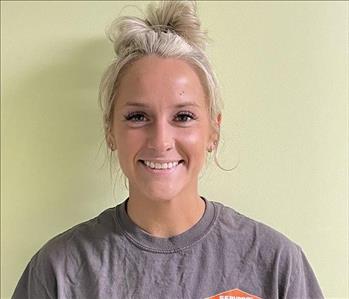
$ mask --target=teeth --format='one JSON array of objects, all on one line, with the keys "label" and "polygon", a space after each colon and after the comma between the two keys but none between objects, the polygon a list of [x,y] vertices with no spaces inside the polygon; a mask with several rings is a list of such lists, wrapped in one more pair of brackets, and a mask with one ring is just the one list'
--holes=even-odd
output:
[{"label": "teeth", "polygon": [[149,161],[144,161],[144,164],[149,167],[153,169],[170,169],[175,167],[180,163],[177,161],[173,162],[161,163],[156,162],[156,163]]}]

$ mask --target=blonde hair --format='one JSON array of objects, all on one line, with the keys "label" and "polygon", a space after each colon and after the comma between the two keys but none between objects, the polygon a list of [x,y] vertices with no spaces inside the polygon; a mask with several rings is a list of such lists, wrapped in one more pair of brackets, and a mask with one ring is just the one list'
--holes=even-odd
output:
[{"label": "blonde hair", "polygon": [[101,80],[99,94],[99,100],[103,115],[104,132],[106,141],[111,129],[113,118],[113,112],[114,102],[117,96],[118,88],[122,75],[130,64],[143,57],[149,55],[156,55],[164,58],[168,57],[181,59],[187,62],[196,70],[201,82],[207,98],[210,117],[212,126],[219,135],[219,127],[216,123],[217,116],[221,113],[222,105],[219,92],[218,84],[216,78],[205,51],[207,44],[207,33],[201,29],[201,24],[197,14],[197,6],[195,1],[161,1],[157,6],[153,3],[149,4],[145,18],[143,19],[137,17],[125,16],[119,18],[114,21],[107,32],[107,35],[113,44],[116,57],[103,75]]}]

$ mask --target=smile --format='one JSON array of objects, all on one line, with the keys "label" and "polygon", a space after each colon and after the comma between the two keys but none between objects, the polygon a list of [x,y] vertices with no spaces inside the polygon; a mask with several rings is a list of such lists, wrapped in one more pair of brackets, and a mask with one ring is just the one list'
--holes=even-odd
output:
[{"label": "smile", "polygon": [[159,169],[157,170],[165,169],[167,170],[172,169],[176,167],[181,163],[184,162],[183,160],[166,162],[163,163],[150,161],[146,160],[141,160],[141,161],[143,164],[151,169]]}]

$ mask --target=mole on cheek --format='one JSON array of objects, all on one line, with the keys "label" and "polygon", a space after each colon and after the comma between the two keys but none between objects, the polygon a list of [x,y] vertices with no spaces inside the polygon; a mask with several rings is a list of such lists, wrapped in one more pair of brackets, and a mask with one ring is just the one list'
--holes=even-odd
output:
[{"label": "mole on cheek", "polygon": [[184,91],[182,91],[178,94],[181,96],[183,96],[184,95]]}]

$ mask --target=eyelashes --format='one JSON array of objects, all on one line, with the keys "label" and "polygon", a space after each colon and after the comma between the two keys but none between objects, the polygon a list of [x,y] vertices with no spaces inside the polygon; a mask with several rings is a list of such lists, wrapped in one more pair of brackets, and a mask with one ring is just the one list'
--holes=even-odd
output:
[{"label": "eyelashes", "polygon": [[145,113],[141,112],[133,112],[126,114],[124,117],[125,120],[127,121],[131,121],[135,122],[144,121],[146,120],[146,116]]},{"label": "eyelashes", "polygon": [[186,122],[193,120],[196,120],[197,118],[195,114],[189,111],[182,111],[180,112],[175,115],[175,119],[179,121]]},{"label": "eyelashes", "polygon": [[[141,123],[149,121],[150,119],[146,113],[141,111],[134,111],[136,112],[131,112],[125,115],[124,116],[124,120],[127,121],[135,123]],[[174,115],[173,119],[175,122],[184,123],[199,119],[197,117],[197,116],[193,113],[189,111],[180,111]]]}]

